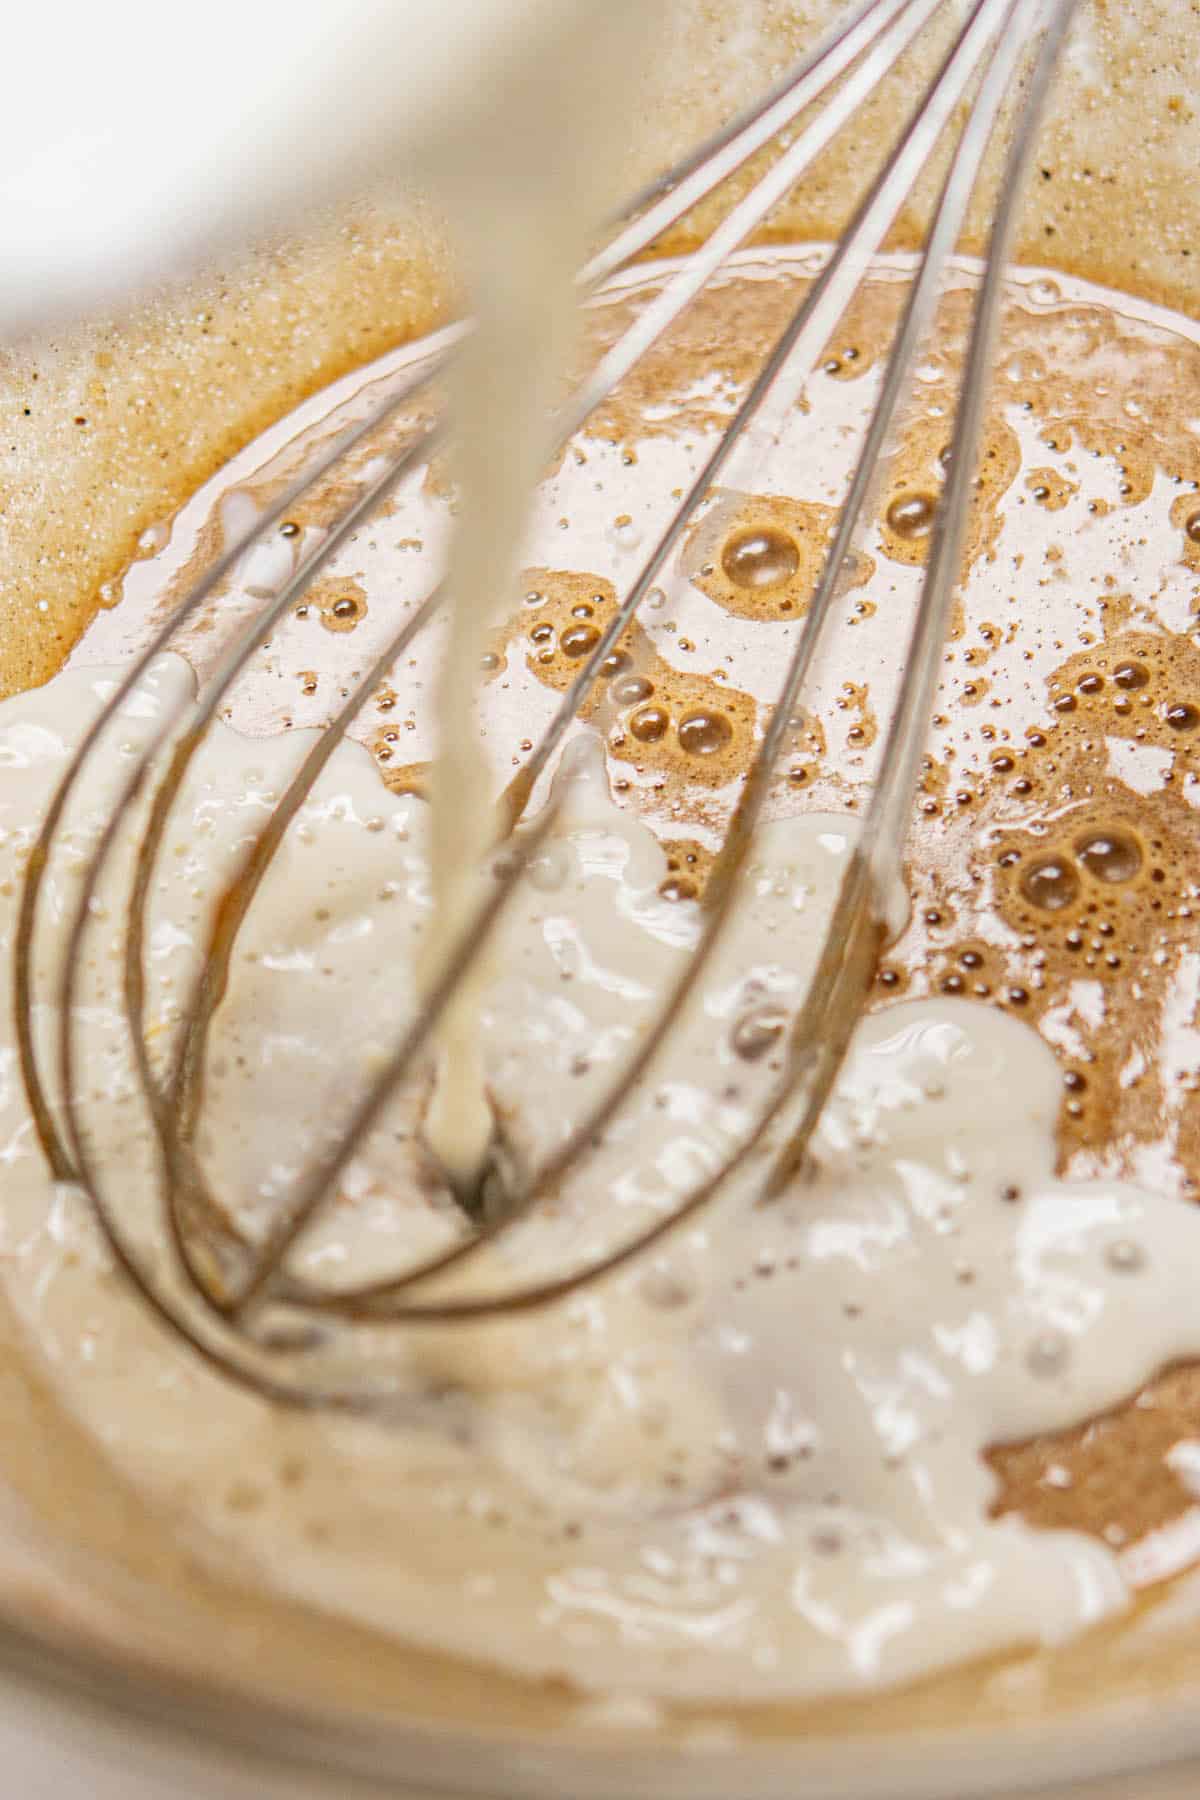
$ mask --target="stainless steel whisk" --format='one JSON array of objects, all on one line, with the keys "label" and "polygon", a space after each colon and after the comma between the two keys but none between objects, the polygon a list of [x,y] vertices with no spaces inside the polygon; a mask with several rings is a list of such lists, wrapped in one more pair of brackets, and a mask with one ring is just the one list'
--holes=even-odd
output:
[{"label": "stainless steel whisk", "polygon": [[[14,948],[18,1054],[37,1127],[54,1176],[84,1188],[116,1258],[152,1307],[199,1352],[230,1376],[282,1402],[366,1408],[385,1404],[394,1386],[376,1351],[358,1354],[381,1327],[471,1320],[540,1307],[618,1268],[697,1212],[781,1123],[786,1147],[774,1157],[768,1187],[794,1172],[830,1091],[863,1005],[885,935],[883,897],[900,867],[969,511],[1006,252],[1023,175],[1075,0],[858,0],[766,97],[629,203],[614,239],[579,275],[582,290],[598,288],[795,121],[796,133],[700,248],[683,261],[576,392],[555,424],[561,441],[572,434],[771,212],[945,6],[962,12],[950,45],[850,222],[507,794],[502,808],[510,835],[609,657],[745,434],[769,434],[801,389],[932,152],[952,138],[950,159],[857,462],[775,706],[711,876],[699,943],[631,1060],[565,1145],[523,1178],[491,1168],[483,1178],[503,1188],[502,1203],[477,1213],[471,1234],[397,1278],[329,1291],[288,1271],[289,1253],[320,1212],[345,1168],[418,1061],[458,983],[496,927],[552,817],[548,807],[525,829],[386,1065],[358,1099],[345,1135],[305,1173],[262,1237],[253,1240],[205,1184],[191,1152],[207,1038],[240,928],[276,849],[343,733],[442,602],[437,590],[408,616],[306,756],[224,899],[165,1079],[154,1072],[147,1047],[143,960],[148,895],[173,805],[194,755],[236,677],[353,531],[432,450],[441,427],[419,430],[371,481],[229,647],[196,698],[159,728],[128,772],[64,922],[48,918],[46,881],[82,771],[146,670],[256,541],[284,520],[308,490],[411,401],[468,327],[443,332],[409,381],[332,447],[221,556],[130,670],[81,744],[49,809],[28,864]],[[869,503],[989,145],[1008,130],[953,431],[951,452],[878,779],[843,880],[814,981],[787,1037],[783,1073],[735,1155],[665,1215],[595,1260],[494,1293],[438,1293],[438,1285],[579,1165],[661,1050],[735,903],[740,871],[798,700],[823,642],[858,525]],[[129,1230],[117,1198],[121,1172],[101,1163],[90,1140],[72,1018],[97,887],[116,846],[121,823],[143,792],[153,792],[136,860],[124,933],[123,998],[137,1071],[159,1146],[164,1227],[151,1249]],[[65,932],[58,992],[40,993],[36,951],[40,932]],[[34,1027],[43,999],[59,1009],[53,1055]]]}]

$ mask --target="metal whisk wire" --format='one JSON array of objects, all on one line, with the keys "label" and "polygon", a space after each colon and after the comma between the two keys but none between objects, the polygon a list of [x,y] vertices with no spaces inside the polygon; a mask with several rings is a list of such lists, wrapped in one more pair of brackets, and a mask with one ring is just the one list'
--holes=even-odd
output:
[{"label": "metal whisk wire", "polygon": [[[130,671],[68,768],[30,859],[15,942],[19,1053],[38,1129],[56,1177],[83,1185],[119,1261],[163,1318],[228,1374],[283,1401],[354,1406],[378,1400],[376,1387],[310,1357],[303,1322],[335,1317],[347,1325],[461,1320],[539,1307],[622,1265],[696,1213],[782,1120],[787,1147],[773,1164],[776,1181],[796,1167],[837,1074],[885,937],[883,898],[899,867],[948,614],[961,558],[1005,255],[1023,172],[1075,0],[977,0],[843,236],[576,678],[539,744],[503,798],[503,826],[511,834],[613,650],[711,490],[730,466],[759,465],[918,176],[974,86],[975,94],[953,153],[852,480],[780,692],[711,878],[700,941],[630,1061],[570,1138],[510,1196],[506,1215],[398,1277],[333,1292],[298,1279],[283,1264],[419,1057],[458,983],[503,917],[528,859],[554,823],[549,805],[511,840],[513,854],[443,965],[426,1005],[356,1107],[343,1138],[308,1170],[262,1240],[252,1241],[202,1179],[189,1146],[209,1025],[223,992],[238,930],[284,833],[346,728],[440,603],[437,590],[406,618],[299,768],[220,911],[167,1078],[155,1076],[147,1049],[143,960],[147,900],[165,829],[191,760],[236,676],[359,523],[432,451],[439,428],[420,428],[298,566],[282,590],[236,639],[184,716],[164,720],[124,781],[70,916],[60,989],[56,1082],[35,1042],[33,978],[42,889],[51,851],[81,771],[150,664],[233,569],[250,542],[282,521],[312,483],[411,401],[418,381],[406,381],[266,512],[251,535],[231,545]],[[662,1048],[729,917],[742,867],[792,713],[826,635],[852,543],[868,505],[983,162],[1031,44],[1032,74],[1016,108],[974,316],[945,489],[939,503],[902,685],[860,848],[849,861],[815,980],[789,1034],[784,1070],[766,1106],[730,1159],[651,1225],[591,1263],[496,1294],[438,1297],[419,1290],[460,1266],[583,1161]],[[945,0],[860,0],[769,96],[636,200],[633,220],[580,276],[591,287],[644,248],[823,95],[827,102],[640,314],[566,406],[555,427],[560,441],[574,432],[784,196],[911,45]],[[124,946],[124,999],[140,1080],[159,1142],[170,1243],[191,1307],[129,1238],[82,1120],[74,1015],[93,898],[119,833],[174,730],[166,772],[157,780],[136,862]],[[466,326],[441,334],[417,375],[428,380]],[[280,1338],[280,1313],[297,1327]]]}]

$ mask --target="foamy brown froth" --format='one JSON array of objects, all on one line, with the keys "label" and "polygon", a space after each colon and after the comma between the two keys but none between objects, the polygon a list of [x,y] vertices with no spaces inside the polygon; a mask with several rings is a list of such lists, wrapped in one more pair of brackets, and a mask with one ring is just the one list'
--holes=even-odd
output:
[{"label": "foamy brown froth", "polygon": [[[304,396],[451,315],[460,290],[445,224],[425,198],[403,187],[261,247],[252,259],[230,259],[186,286],[153,294],[125,313],[5,348],[0,358],[0,409],[8,474],[0,555],[0,689],[8,693],[44,679],[56,668],[150,533],[238,450]],[[1200,148],[1200,124],[1190,95],[1194,48],[1192,15],[1165,0],[1140,0],[1139,5],[1082,7],[1037,158],[1038,169],[1021,221],[1018,255],[1191,310],[1197,242],[1194,172]],[[676,0],[663,7],[656,53],[630,74],[643,90],[630,109],[627,188],[661,169],[758,94],[833,12],[835,0],[734,0],[717,8]],[[940,52],[936,33],[771,221],[767,236],[779,241],[827,238],[845,227],[866,167]],[[730,197],[728,192],[683,223],[665,248],[683,249],[706,231]],[[899,223],[899,242],[911,247],[927,214],[931,183],[925,183]],[[979,248],[981,217],[974,216],[968,248]],[[737,362],[736,330],[721,357]]]}]

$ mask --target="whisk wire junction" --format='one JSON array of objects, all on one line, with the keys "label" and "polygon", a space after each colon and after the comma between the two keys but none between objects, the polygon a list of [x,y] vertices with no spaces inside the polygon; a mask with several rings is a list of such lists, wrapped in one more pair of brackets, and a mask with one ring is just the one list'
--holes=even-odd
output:
[{"label": "whisk wire junction", "polygon": [[[438,588],[409,614],[302,761],[219,909],[166,1077],[155,1075],[148,1050],[143,963],[148,898],[165,831],[189,765],[236,677],[352,532],[441,442],[441,427],[421,426],[304,557],[285,586],[239,633],[196,698],[158,725],[121,786],[68,916],[59,989],[57,1067],[48,1062],[34,1031],[36,948],[45,923],[44,884],[71,795],[110,725],[155,660],[233,571],[240,558],[352,450],[398,417],[469,327],[439,333],[426,358],[219,557],[125,677],[69,765],[31,854],[14,941],[18,1052],[38,1131],[55,1176],[82,1185],[117,1259],[162,1317],[225,1373],[283,1402],[348,1406],[372,1405],[378,1390],[340,1362],[320,1363],[327,1319],[349,1325],[447,1322],[531,1310],[618,1269],[698,1212],[782,1122],[786,1144],[774,1155],[768,1193],[796,1171],[841,1065],[885,939],[888,897],[896,883],[967,525],[1005,259],[1024,173],[1075,0],[976,0],[830,258],[794,315],[500,805],[507,856],[433,983],[425,1005],[361,1097],[341,1138],[305,1172],[261,1239],[252,1241],[202,1177],[189,1147],[202,1101],[204,1051],[242,921],[284,835],[347,727],[443,600]],[[551,804],[522,824],[534,795],[612,652],[720,479],[736,470],[748,487],[908,195],[971,93],[857,462],[777,699],[711,877],[697,945],[634,1053],[567,1142],[518,1179],[503,1208],[456,1243],[392,1278],[329,1291],[292,1273],[284,1263],[417,1061],[462,978],[499,924],[554,816]],[[726,924],[792,713],[810,677],[886,455],[989,147],[1027,62],[1030,79],[1016,95],[951,440],[951,453],[880,773],[841,885],[814,979],[788,1033],[784,1068],[770,1098],[729,1158],[650,1225],[591,1261],[506,1290],[465,1296],[422,1291],[476,1254],[580,1165],[662,1050]],[[826,102],[636,318],[554,421],[559,442],[570,436],[770,214],[945,5],[943,0],[860,0],[764,100],[637,198],[631,223],[580,274],[592,289],[644,248],[825,95]],[[137,854],[125,932],[123,997],[139,1080],[157,1136],[172,1270],[133,1241],[87,1135],[74,1020],[93,899],[127,817],[169,745]]]}]

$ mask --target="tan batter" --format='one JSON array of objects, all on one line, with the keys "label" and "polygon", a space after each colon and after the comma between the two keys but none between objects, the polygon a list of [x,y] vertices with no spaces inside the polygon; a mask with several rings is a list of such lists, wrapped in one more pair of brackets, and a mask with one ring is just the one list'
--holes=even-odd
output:
[{"label": "tan batter", "polygon": [[[950,695],[942,741],[935,743],[914,859],[919,894],[912,927],[880,978],[887,997],[928,984],[1010,1006],[1051,1034],[1080,961],[1105,997],[1100,1014],[1073,1018],[1071,1037],[1056,1039],[1064,1059],[1063,1154],[1077,1167],[1136,1167],[1137,1148],[1165,1140],[1184,1167],[1190,1162],[1190,1108],[1154,1074],[1155,1018],[1187,932],[1186,844],[1192,824],[1185,791],[1192,773],[1187,737],[1194,721],[1169,716],[1195,692],[1188,661],[1195,654],[1183,617],[1172,631],[1147,614],[1147,595],[1123,592],[1116,557],[1072,637],[1063,636],[1034,693],[993,722],[991,685],[1011,645],[1009,617],[967,623],[951,648]],[[279,360],[260,413],[229,407],[220,433],[192,392],[171,396],[153,376],[145,398],[161,411],[162,429],[151,456],[144,426],[107,425],[122,371],[122,334],[94,340],[37,369],[18,355],[12,390],[16,415],[30,427],[20,450],[43,467],[48,443],[88,432],[91,456],[63,461],[59,493],[35,522],[19,501],[9,512],[21,630],[13,632],[12,686],[50,671],[92,603],[96,579],[115,571],[128,553],[129,532],[159,517],[262,418],[276,413],[290,385]],[[1112,410],[1097,405],[1094,385],[1081,383],[1074,393],[1055,380],[1059,351],[1047,344],[1044,371],[1031,372],[1027,394],[1046,437],[1046,461],[1030,467],[1013,454],[1002,427],[993,427],[992,462],[999,465],[982,509],[976,548],[990,544],[995,520],[986,501],[1046,509],[1135,506],[1146,498],[1155,472],[1180,482],[1178,502],[1172,502],[1176,558],[1186,568],[1193,559],[1189,484],[1196,480],[1194,439],[1172,427],[1197,411],[1182,398],[1199,387],[1194,352],[1176,349],[1155,359],[1152,378],[1143,352],[1135,353],[1141,418],[1118,410],[1127,390],[1120,382],[1121,335],[1100,319],[1096,355],[1116,363]],[[1068,1440],[997,1452],[1010,1503],[1035,1518],[1136,1538],[1179,1517],[1189,1503],[1177,1472],[1159,1459],[1194,1427],[1189,1412],[1195,1380],[1186,1371],[1149,1390],[1151,1402]],[[1097,258],[1085,224],[1070,226],[1072,248],[1062,258],[1124,282],[1178,294],[1186,288],[1182,234],[1164,228],[1166,181],[1135,216],[1123,237],[1106,230],[1106,262]],[[723,687],[718,708],[710,677],[669,671],[630,645],[636,674],[655,688],[624,710],[633,743],[612,745],[637,772],[673,761],[651,723],[632,724],[648,705],[666,700],[669,712],[717,710],[730,722],[730,756],[739,753],[740,698]],[[82,581],[75,524],[79,495],[96,489],[80,462],[110,471],[113,450],[121,451],[128,481],[105,481],[91,536],[96,547]],[[213,318],[184,326],[167,311],[159,315],[163,359],[175,367],[179,345],[197,374],[210,364]],[[1114,777],[1111,755],[1100,761],[1097,744],[1110,738],[1167,754],[1148,793]],[[831,347],[832,379],[854,379],[869,367],[881,319],[868,317]],[[929,492],[939,445],[920,432],[897,467],[893,501]],[[729,534],[765,524],[789,534],[800,551],[822,522],[818,514],[782,514],[776,500],[731,519]],[[846,690],[840,760],[868,749],[875,725],[870,693]],[[580,573],[536,570],[530,579],[547,590],[560,653],[566,618],[582,593]],[[820,792],[831,721],[808,722],[795,766],[795,784]],[[883,557],[902,566],[920,557],[920,511],[885,516]],[[1161,928],[1167,960],[1149,962],[1133,1028],[1113,1011],[1130,1003],[1129,962]],[[680,851],[689,881],[703,873],[703,806],[693,798]],[[274,313],[288,289],[287,271],[277,268],[261,287],[223,306]],[[231,341],[243,328],[225,323],[221,359],[249,350],[256,373],[274,328],[251,324],[245,340]],[[703,559],[696,564],[701,586],[736,612],[747,591],[716,562],[706,575]],[[1138,1037],[1143,1021],[1145,1076],[1123,1084],[1108,1046]],[[1030,897],[1030,872],[1044,871],[1056,856],[1067,868],[1057,887],[1066,903],[1047,907]],[[400,299],[404,326],[424,320],[441,300],[435,266],[434,278]],[[767,293],[757,321],[742,316],[731,336],[748,359],[769,328],[773,298]],[[329,332],[318,347],[323,376],[359,358],[344,336]],[[183,451],[161,455],[173,407],[187,416],[195,435]],[[114,1497],[111,1549],[130,1550],[130,1499]],[[544,665],[532,640],[526,653],[535,678],[562,686],[562,655]],[[1187,103],[1166,95],[1158,130],[1187,129]],[[20,1472],[35,1497],[41,1481],[61,1491],[62,1481],[42,1462]],[[382,1695],[398,1667],[398,1653],[373,1651]],[[230,1596],[206,1601],[207,1583],[194,1581],[197,1605],[213,1604],[213,1619],[229,1621]],[[1067,1655],[1061,1678],[1103,1656],[1096,1646]],[[66,1433],[57,1440],[53,1455],[86,1461],[90,1453]],[[84,1509],[88,1537],[105,1532],[108,1515],[89,1500]],[[181,1579],[176,1552],[163,1545],[153,1552],[173,1585]],[[1134,844],[1129,873],[1111,882],[1103,868],[1122,867],[1120,831]],[[1054,583],[1057,560],[1049,545],[1031,581]],[[987,922],[998,914],[1012,925],[1015,941],[997,945]],[[1084,458],[1099,448],[1106,482],[1094,488]],[[1043,199],[1041,237],[1059,234],[1052,204]],[[879,605],[878,589],[867,576],[855,607]],[[1081,168],[1073,168],[1072,205],[1091,192]],[[70,524],[48,539],[44,521],[57,507]],[[589,582],[589,604],[612,601],[602,581]],[[1148,246],[1158,264],[1148,282],[1137,280]],[[343,627],[338,605],[349,591],[344,581],[326,612]],[[955,1692],[948,1682],[927,1703],[936,1712]],[[305,1629],[293,1619],[286,1632],[291,1648],[301,1645]],[[853,769],[837,778],[843,803],[852,796]],[[308,255],[310,268],[340,264],[325,252]],[[438,1690],[460,1705],[464,1695],[450,1681]],[[924,1701],[908,1699],[904,1717],[920,1718]],[[770,604],[784,608],[786,584],[775,584]],[[992,1687],[983,1699],[1004,1708],[1003,1689]],[[1071,79],[1086,91],[1092,76],[1076,67]],[[1103,835],[1119,854],[1088,850]],[[889,1721],[886,1702],[873,1710],[877,1724]],[[1084,219],[1098,216],[1093,201],[1084,199]],[[1047,158],[1052,190],[1059,166]],[[304,308],[298,293],[288,302],[294,313]],[[839,355],[849,338],[858,357]],[[40,412],[46,437],[34,442]],[[1050,832],[1032,830],[1052,817]]]}]

